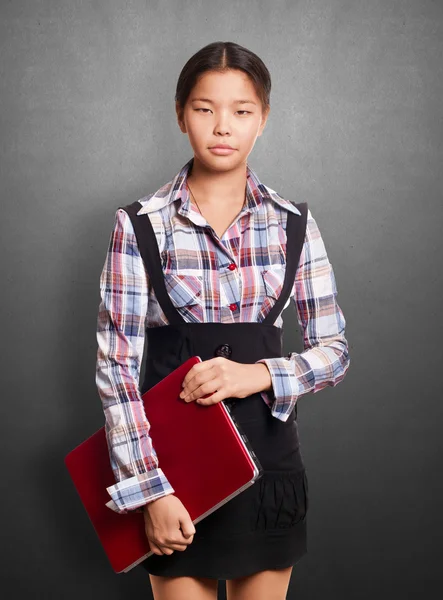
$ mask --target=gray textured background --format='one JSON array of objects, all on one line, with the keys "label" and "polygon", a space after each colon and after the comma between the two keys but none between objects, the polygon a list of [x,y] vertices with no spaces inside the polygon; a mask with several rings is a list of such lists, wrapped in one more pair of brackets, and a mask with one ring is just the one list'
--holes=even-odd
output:
[{"label": "gray textured background", "polygon": [[[341,306],[345,314],[352,362],[346,379],[338,386],[300,399],[300,430],[310,485],[309,553],[295,566],[288,598],[306,599],[437,598],[430,586],[442,583],[442,395],[440,385],[442,354],[442,128],[443,2],[427,0],[319,0],[222,3],[217,1],[18,0],[0,3],[1,110],[2,374],[2,580],[15,586],[11,598],[150,598],[148,575],[139,571],[117,576],[113,573],[66,473],[64,455],[105,423],[94,381],[99,280],[116,208],[158,189],[192,156],[191,146],[176,124],[173,97],[178,74],[188,57],[213,40],[235,41],[258,53],[270,69],[273,83],[270,119],[249,160],[264,182],[294,201],[307,201],[321,229],[336,276]],[[292,306],[285,311],[285,351],[300,349]]]}]

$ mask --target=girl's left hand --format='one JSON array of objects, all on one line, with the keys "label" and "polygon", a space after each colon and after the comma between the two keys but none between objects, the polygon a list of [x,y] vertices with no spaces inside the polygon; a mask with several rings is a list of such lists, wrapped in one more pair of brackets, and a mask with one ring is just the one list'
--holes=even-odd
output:
[{"label": "girl's left hand", "polygon": [[199,404],[206,405],[214,404],[230,397],[242,398],[262,390],[270,388],[272,384],[269,371],[265,363],[242,364],[223,357],[217,357],[197,363],[187,373],[183,381],[183,389],[180,395],[187,403],[196,400]]}]

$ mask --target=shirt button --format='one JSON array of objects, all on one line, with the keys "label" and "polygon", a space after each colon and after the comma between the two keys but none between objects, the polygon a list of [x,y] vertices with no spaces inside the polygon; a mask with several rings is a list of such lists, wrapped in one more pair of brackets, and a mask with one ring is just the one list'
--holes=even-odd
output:
[{"label": "shirt button", "polygon": [[223,357],[228,358],[230,357],[232,353],[232,349],[230,345],[226,343],[225,344],[221,344],[215,351],[215,356],[219,356]]},{"label": "shirt button", "polygon": [[237,304],[235,303],[233,303],[229,305],[230,310],[233,311],[237,309]]},{"label": "shirt button", "polygon": [[232,263],[228,265],[228,269],[232,271],[233,270],[237,267],[236,266],[234,263]]}]

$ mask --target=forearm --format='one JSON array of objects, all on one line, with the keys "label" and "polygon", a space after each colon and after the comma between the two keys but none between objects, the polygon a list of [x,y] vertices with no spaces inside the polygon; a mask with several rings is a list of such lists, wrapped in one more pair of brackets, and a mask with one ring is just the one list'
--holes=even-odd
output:
[{"label": "forearm", "polygon": [[344,336],[326,345],[314,347],[300,354],[296,353],[291,353],[287,359],[291,364],[296,376],[298,389],[297,394],[297,398],[310,392],[315,393],[328,386],[335,386],[342,381],[350,365],[350,360],[347,341]]},{"label": "forearm", "polygon": [[115,479],[115,484],[106,488],[111,499],[106,505],[117,513],[124,513],[135,510],[141,511],[145,504],[175,491],[159,466],[150,435],[150,424],[146,418],[138,386],[138,364],[136,359],[127,356],[118,360],[110,350],[104,355],[105,344],[100,344],[98,350],[96,378],[97,388],[101,399],[106,421],[105,428],[111,465]]},{"label": "forearm", "polygon": [[263,399],[270,408],[273,415],[281,420],[286,421],[299,398],[308,393],[315,393],[328,386],[335,386],[342,381],[349,367],[350,361],[347,340],[342,336],[328,345],[311,348],[301,353],[292,353],[285,357],[262,359],[261,364],[266,364],[271,375],[272,387],[270,391],[266,390],[261,392]]}]

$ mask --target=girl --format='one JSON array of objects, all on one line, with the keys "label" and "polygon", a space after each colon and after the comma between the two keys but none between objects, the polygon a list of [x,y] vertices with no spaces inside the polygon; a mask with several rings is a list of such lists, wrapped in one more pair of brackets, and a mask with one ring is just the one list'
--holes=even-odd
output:
[{"label": "girl", "polygon": [[[217,599],[217,581],[225,578],[228,600],[285,598],[293,566],[306,552],[308,484],[298,438],[296,401],[303,395],[341,382],[349,366],[344,316],[337,303],[335,279],[317,224],[305,204],[294,204],[264,184],[246,161],[269,116],[271,80],[268,70],[257,55],[232,41],[209,43],[187,61],[179,77],[175,96],[178,127],[188,136],[194,155],[171,180],[154,193],[118,210],[100,282],[101,300],[98,318],[97,385],[106,418],[107,441],[117,484],[107,488],[112,500],[107,505],[120,514],[133,510],[144,513],[146,534],[155,554],[138,565],[148,572],[156,600]],[[140,395],[194,354],[203,358],[184,378],[182,400],[209,405],[223,401],[234,414],[264,469],[263,477],[195,526],[158,463]],[[304,351],[282,356],[282,312],[292,297],[303,333]],[[144,384],[138,389],[145,334],[147,341]]]}]

